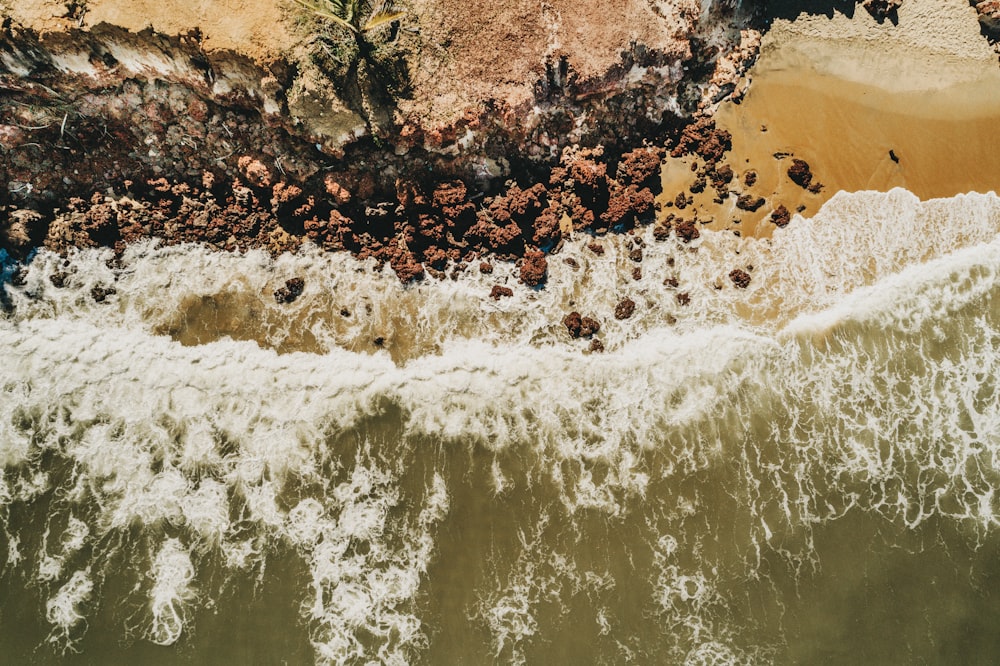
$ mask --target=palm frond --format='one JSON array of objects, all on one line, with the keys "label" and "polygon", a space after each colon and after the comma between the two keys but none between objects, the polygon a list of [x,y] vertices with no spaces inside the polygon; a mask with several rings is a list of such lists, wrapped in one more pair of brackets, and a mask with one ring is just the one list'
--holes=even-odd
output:
[{"label": "palm frond", "polygon": [[371,16],[360,30],[365,33],[379,28],[401,18],[405,15],[406,11],[395,11],[381,10]]},{"label": "palm frond", "polygon": [[[346,11],[344,0],[322,0],[322,3],[311,0],[292,0],[312,13],[332,21],[338,25],[354,33],[359,33],[358,28],[350,22],[347,18],[342,16]],[[334,12],[341,11],[341,16]]]}]

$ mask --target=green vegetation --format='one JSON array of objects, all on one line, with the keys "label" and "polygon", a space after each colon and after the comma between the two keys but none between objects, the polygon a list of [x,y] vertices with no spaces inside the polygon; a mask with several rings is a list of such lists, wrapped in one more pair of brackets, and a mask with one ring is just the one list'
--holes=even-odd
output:
[{"label": "green vegetation", "polygon": [[329,20],[353,34],[360,47],[366,45],[370,48],[366,35],[390,24],[394,21],[401,19],[405,12],[396,10],[391,2],[376,3],[371,0],[292,0],[312,13]]},{"label": "green vegetation", "polygon": [[[396,99],[408,93],[409,79],[405,60],[398,51],[376,42],[373,38],[374,34],[398,21],[405,15],[405,11],[397,9],[392,0],[292,0],[311,14],[330,22],[341,35],[317,36],[320,44],[333,61],[331,71],[340,79],[339,83],[346,101],[365,117],[372,135],[376,140],[385,135],[387,126],[391,123]],[[345,72],[338,65],[346,65]]]}]

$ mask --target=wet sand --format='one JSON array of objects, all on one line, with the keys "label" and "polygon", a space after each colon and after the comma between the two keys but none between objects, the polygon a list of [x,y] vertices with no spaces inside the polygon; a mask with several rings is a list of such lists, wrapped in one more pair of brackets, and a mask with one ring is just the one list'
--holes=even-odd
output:
[{"label": "wet sand", "polygon": [[[779,203],[808,217],[838,191],[887,190],[903,186],[924,200],[963,193],[997,191],[1000,175],[1000,67],[983,40],[946,42],[914,24],[937,17],[924,15],[929,3],[916,1],[908,14],[901,11],[900,26],[880,26],[859,13],[854,19],[814,17],[792,24],[779,25],[767,35],[758,64],[751,70],[749,91],[740,104],[726,103],[718,111],[717,124],[733,133],[733,148],[726,159],[735,172],[732,191],[764,197],[767,203],[754,213],[735,208],[735,195],[719,205],[711,188],[693,197],[699,220],[712,220],[712,228],[738,230],[742,235],[769,236],[775,227],[768,219]],[[672,160],[665,167],[666,192],[670,196],[694,181],[689,161]],[[823,190],[812,194],[790,180],[786,172],[793,158],[805,159]],[[948,13],[954,21],[975,21],[954,7]],[[756,171],[756,182],[748,188],[743,180],[749,171]]]}]

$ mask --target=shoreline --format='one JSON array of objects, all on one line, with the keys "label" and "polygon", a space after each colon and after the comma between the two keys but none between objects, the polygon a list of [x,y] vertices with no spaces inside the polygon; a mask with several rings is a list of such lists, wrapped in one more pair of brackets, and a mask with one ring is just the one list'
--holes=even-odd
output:
[{"label": "shoreline", "polygon": [[[922,74],[938,88],[901,94],[832,76],[838,56],[873,35],[898,34],[894,61],[903,62],[917,33],[907,27],[934,3],[911,0],[900,9],[900,25],[877,24],[860,10],[854,18],[804,15],[794,22],[776,20],[763,40],[764,63],[746,72],[760,48],[752,30],[702,65],[715,68],[699,84],[703,95],[721,85],[731,99],[703,107],[701,114],[660,123],[628,125],[619,141],[587,148],[570,141],[601,139],[578,131],[554,140],[545,129],[564,104],[585,106],[577,124],[615,115],[664,81],[589,97],[571,99],[573,70],[547,70],[549,110],[525,125],[515,109],[488,109],[467,116],[443,132],[404,125],[383,149],[370,140],[353,141],[331,156],[282,118],[283,92],[257,76],[254,63],[227,57],[207,65],[231,90],[220,98],[218,82],[194,95],[188,69],[146,82],[123,79],[124,106],[98,94],[83,95],[90,116],[65,110],[65,95],[28,77],[3,79],[19,104],[7,107],[0,144],[8,158],[1,244],[15,259],[42,245],[61,253],[74,247],[111,246],[120,254],[129,242],[153,236],[167,243],[202,242],[222,250],[296,251],[305,241],[390,265],[403,282],[474,269],[485,271],[493,260],[519,262],[521,281],[530,287],[544,283],[549,253],[575,232],[596,236],[653,225],[657,240],[674,235],[690,243],[701,225],[764,238],[798,212],[809,215],[838,190],[908,188],[925,198],[986,189],[1000,169],[1000,146],[987,130],[1000,116],[1000,93],[981,92],[983,113],[971,123],[966,98],[956,103],[937,77]],[[983,69],[993,52],[981,35],[971,35],[976,11],[941,10],[963,28],[962,37],[934,48],[955,50],[961,70],[981,77],[956,83],[965,90],[1000,79],[1000,68]],[[7,26],[4,35],[21,45],[20,57],[67,85],[82,84],[97,63],[70,65],[69,55],[49,61],[27,48],[40,38]],[[128,42],[135,51],[156,34],[137,35],[101,24],[88,33],[68,32],[70,41],[89,38],[92,52]],[[169,40],[162,48],[192,57],[208,56],[199,41]],[[840,157],[846,135],[859,146],[879,145],[878,155]],[[128,120],[153,130],[138,152]],[[123,61],[112,57],[97,76],[123,76]],[[790,160],[803,159],[806,177],[796,184],[788,175]],[[518,137],[504,152],[493,152],[492,143],[511,131]],[[826,115],[815,122],[806,112],[810,103]],[[878,78],[879,69],[859,69],[860,77]],[[987,165],[974,174],[959,165]],[[135,175],[122,164],[144,165]],[[79,174],[86,154],[89,173]],[[87,151],[88,140],[102,149]],[[212,156],[222,146],[229,155]]]}]

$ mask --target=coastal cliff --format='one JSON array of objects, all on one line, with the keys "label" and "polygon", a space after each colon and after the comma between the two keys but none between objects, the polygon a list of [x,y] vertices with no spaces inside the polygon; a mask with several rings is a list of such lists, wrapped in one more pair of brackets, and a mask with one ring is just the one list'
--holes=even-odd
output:
[{"label": "coastal cliff", "polygon": [[[655,222],[661,193],[660,162],[666,153],[699,155],[698,180],[720,202],[742,195],[729,190],[734,171],[722,161],[731,137],[710,120],[720,102],[740,99],[771,17],[763,3],[632,0],[611,10],[597,2],[518,2],[473,8],[451,0],[412,0],[402,18],[373,37],[370,62],[362,65],[339,29],[290,2],[248,3],[230,0],[193,12],[176,2],[84,2],[46,2],[5,8],[0,33],[0,178],[0,247],[22,259],[40,244],[57,251],[104,244],[118,248],[150,235],[169,243],[196,241],[229,250],[263,247],[272,252],[293,251],[305,242],[390,264],[404,282],[448,267],[477,266],[493,254],[508,260],[550,250],[571,230],[601,233]],[[660,218],[661,234],[697,235],[689,220]],[[536,254],[521,276],[529,286],[544,280],[544,256]],[[897,6],[864,3],[875,18],[891,16]],[[985,30],[989,25],[991,3],[978,3]],[[749,198],[739,209],[757,210]],[[686,193],[668,192],[670,202]]]}]

